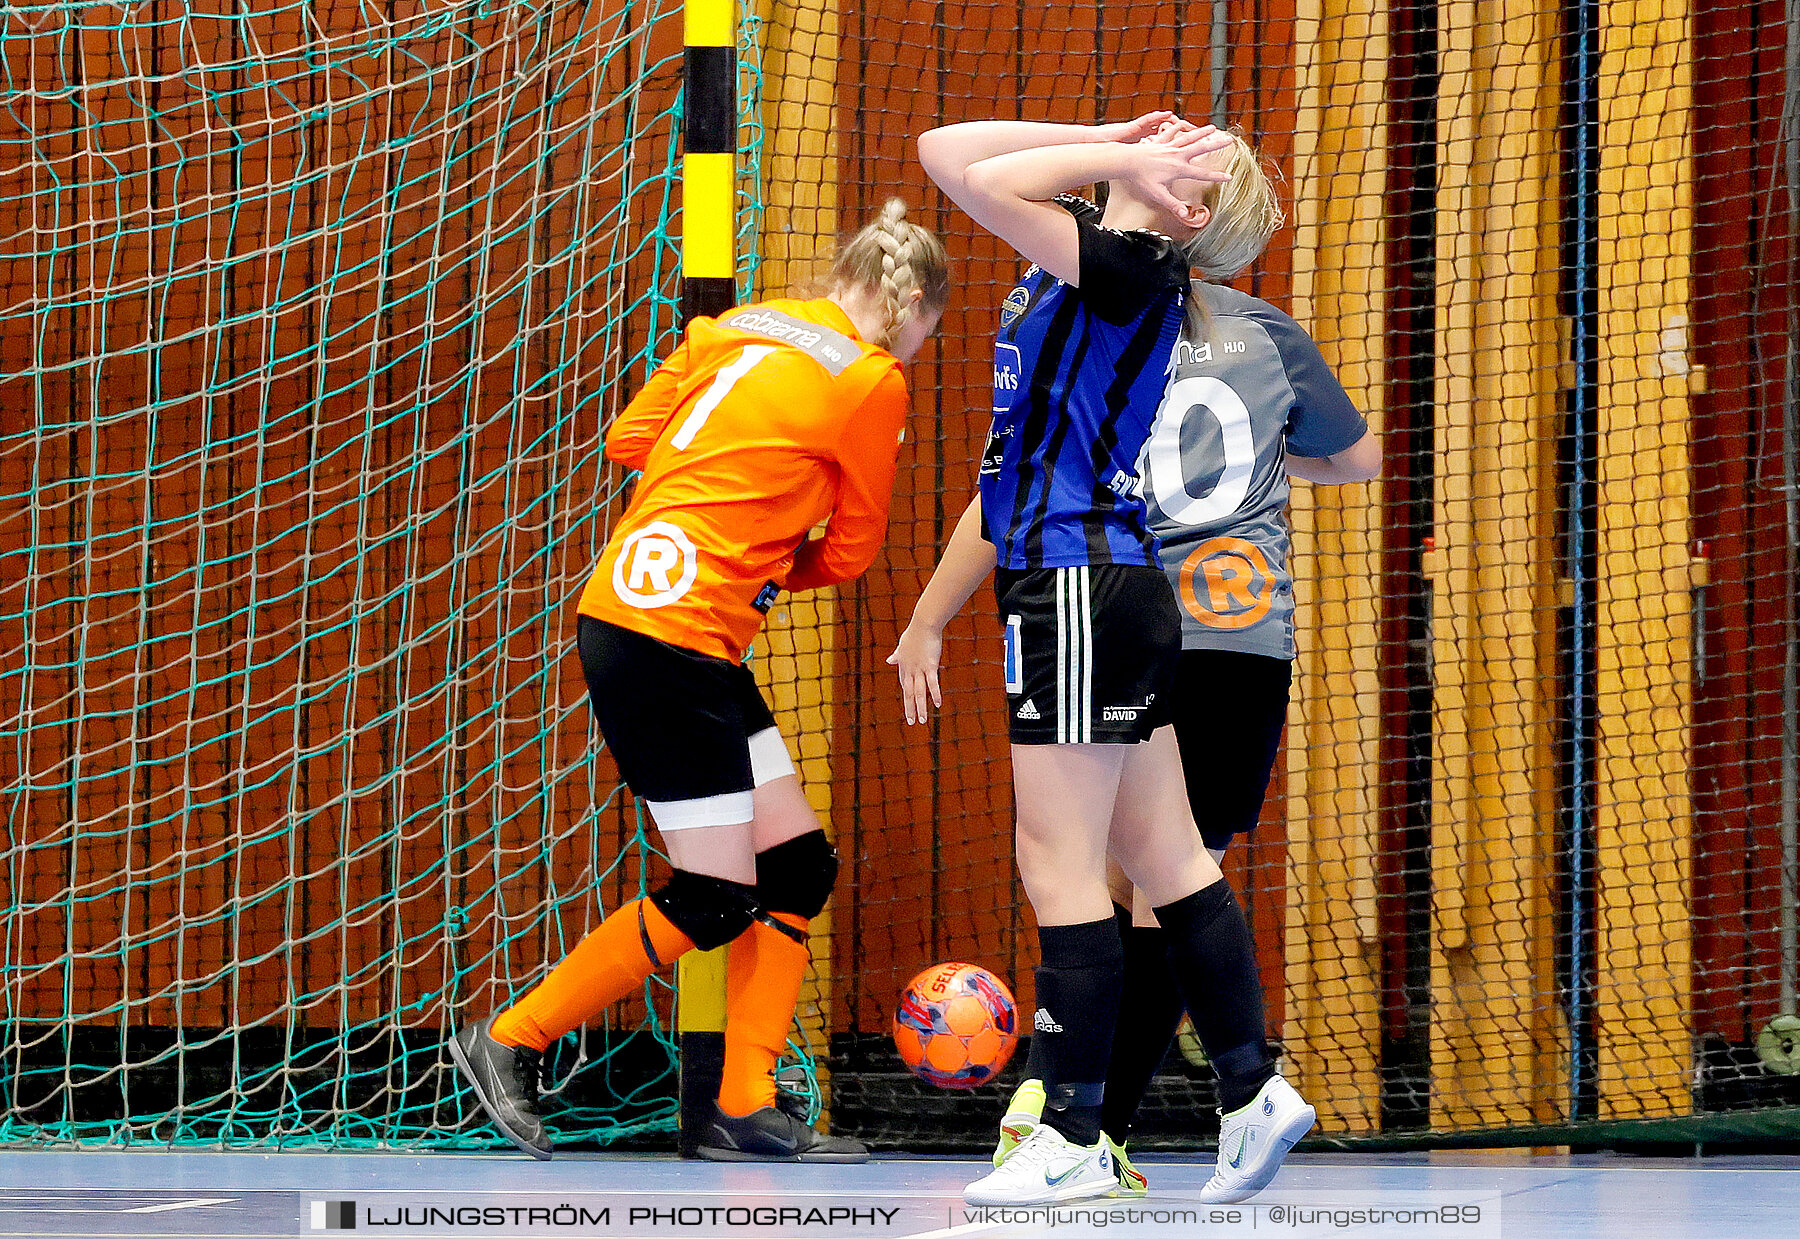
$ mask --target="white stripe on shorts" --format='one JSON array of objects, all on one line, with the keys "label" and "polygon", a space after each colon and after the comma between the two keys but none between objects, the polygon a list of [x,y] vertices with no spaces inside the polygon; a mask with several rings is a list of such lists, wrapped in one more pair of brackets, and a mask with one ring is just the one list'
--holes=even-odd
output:
[{"label": "white stripe on shorts", "polygon": [[1056,652],[1056,743],[1069,743],[1069,676],[1067,631],[1068,627],[1067,606],[1066,570],[1054,570],[1054,585],[1056,620],[1055,648]]},{"label": "white stripe on shorts", "polygon": [[754,787],[759,788],[776,779],[798,773],[778,727],[768,727],[749,737],[748,746]]},{"label": "white stripe on shorts", "polygon": [[1077,591],[1077,569],[1068,569],[1059,574],[1060,582],[1065,599],[1066,626],[1064,632],[1064,648],[1068,669],[1066,697],[1063,716],[1067,743],[1081,743],[1081,713],[1079,699],[1080,660],[1079,641],[1079,597]]},{"label": "white stripe on shorts", "polygon": [[1078,719],[1082,720],[1082,744],[1094,744],[1094,618],[1093,585],[1087,564],[1082,564],[1082,579],[1077,587],[1082,605],[1082,682],[1078,691],[1083,694],[1078,705]]},{"label": "white stripe on shorts", "polygon": [[1092,743],[1093,630],[1090,594],[1090,571],[1087,565],[1056,570],[1057,654],[1057,743]]},{"label": "white stripe on shorts", "polygon": [[749,790],[683,800],[663,802],[643,801],[659,830],[665,833],[687,829],[750,823],[754,818],[753,797]]}]

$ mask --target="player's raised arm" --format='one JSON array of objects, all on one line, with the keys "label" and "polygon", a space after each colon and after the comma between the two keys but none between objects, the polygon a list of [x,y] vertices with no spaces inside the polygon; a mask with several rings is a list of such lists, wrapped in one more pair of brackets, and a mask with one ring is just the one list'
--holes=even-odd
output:
[{"label": "player's raised arm", "polygon": [[1285,473],[1314,483],[1338,485],[1369,481],[1380,475],[1381,451],[1378,439],[1323,356],[1316,342],[1291,317],[1268,311],[1263,321],[1293,394],[1293,402],[1285,412]]},{"label": "player's raised arm", "polygon": [[960,206],[961,177],[973,163],[1010,152],[1086,142],[1136,142],[1176,118],[1173,112],[1161,110],[1147,113],[1131,121],[1113,124],[1088,125],[996,120],[969,122],[939,127],[922,134],[918,141],[921,164],[929,176]]},{"label": "player's raised arm", "polygon": [[1216,182],[1227,178],[1202,161],[1231,141],[1210,127],[1189,126],[1160,111],[1117,126],[1063,126],[1008,122],[972,122],[930,131],[920,137],[920,154],[927,173],[978,224],[1011,244],[1023,257],[1070,285],[1080,285],[1079,231],[1069,213],[1053,203],[1056,196],[1103,181],[1122,181],[1136,186],[1150,203],[1178,214],[1192,210],[1175,189],[1182,182]]}]

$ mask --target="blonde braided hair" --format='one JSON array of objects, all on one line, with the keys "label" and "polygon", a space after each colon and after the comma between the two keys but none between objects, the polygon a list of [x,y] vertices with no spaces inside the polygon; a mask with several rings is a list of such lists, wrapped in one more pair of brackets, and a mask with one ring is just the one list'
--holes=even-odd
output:
[{"label": "blonde braided hair", "polygon": [[838,252],[825,280],[831,288],[859,287],[878,291],[886,311],[886,326],[871,343],[888,348],[913,312],[910,296],[915,289],[923,293],[922,307],[928,312],[941,312],[947,304],[949,292],[948,258],[942,242],[929,230],[906,221],[906,204],[897,196],[886,201],[876,219],[857,232]]}]

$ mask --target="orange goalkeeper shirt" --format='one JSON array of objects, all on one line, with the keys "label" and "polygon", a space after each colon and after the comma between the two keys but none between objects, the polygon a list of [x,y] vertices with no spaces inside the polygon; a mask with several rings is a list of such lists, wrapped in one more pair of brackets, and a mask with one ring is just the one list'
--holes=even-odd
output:
[{"label": "orange goalkeeper shirt", "polygon": [[[611,426],[604,446],[608,459],[642,472],[633,498],[580,599],[579,612],[694,651],[740,662],[779,590],[805,591],[849,580],[869,567],[883,540],[908,394],[895,356],[859,338],[848,316],[831,301],[780,299],[733,309],[717,319],[694,319],[681,343]],[[808,541],[808,531],[828,520],[824,536]]]}]

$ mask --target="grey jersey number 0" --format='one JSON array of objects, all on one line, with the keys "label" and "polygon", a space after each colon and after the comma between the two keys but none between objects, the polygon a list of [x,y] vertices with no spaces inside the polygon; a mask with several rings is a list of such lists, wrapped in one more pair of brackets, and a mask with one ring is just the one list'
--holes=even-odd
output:
[{"label": "grey jersey number 0", "polygon": [[1290,659],[1295,656],[1286,455],[1324,457],[1343,451],[1363,436],[1367,426],[1306,331],[1273,305],[1228,287],[1195,283],[1210,312],[1210,326],[1197,338],[1185,328],[1172,361],[1170,379],[1138,467],[1152,530],[1160,540],[1162,561],[1181,605],[1185,649],[1225,649]]}]

